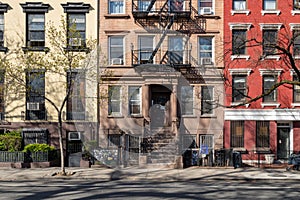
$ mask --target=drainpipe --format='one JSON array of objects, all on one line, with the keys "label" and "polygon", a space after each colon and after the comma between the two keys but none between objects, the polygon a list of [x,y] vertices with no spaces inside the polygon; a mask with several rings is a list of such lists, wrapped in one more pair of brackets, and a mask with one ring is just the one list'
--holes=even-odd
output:
[{"label": "drainpipe", "polygon": [[100,90],[99,86],[100,72],[100,63],[99,59],[100,49],[99,44],[100,46],[100,35],[99,37],[100,31],[100,0],[97,0],[97,15],[96,13],[97,19],[97,24],[96,28],[97,28],[96,32],[97,36],[96,35],[97,51],[97,66],[96,64],[97,70],[97,90],[97,103],[96,107],[97,111],[96,110],[97,115],[96,130],[96,139],[98,145],[99,143],[99,137],[100,119],[100,110],[99,112],[100,107],[99,105],[100,99],[99,90]]}]

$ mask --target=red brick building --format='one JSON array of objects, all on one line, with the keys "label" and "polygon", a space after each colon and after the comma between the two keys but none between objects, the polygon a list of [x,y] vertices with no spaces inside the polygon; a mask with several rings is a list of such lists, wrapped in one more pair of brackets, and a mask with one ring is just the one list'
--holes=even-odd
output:
[{"label": "red brick building", "polygon": [[[224,148],[241,151],[244,162],[248,162],[253,164],[265,159],[265,155],[274,155],[277,162],[286,162],[290,154],[300,150],[300,111],[299,86],[284,84],[271,91],[275,84],[282,81],[292,81],[296,76],[297,69],[293,69],[293,61],[295,61],[295,67],[299,66],[300,57],[299,50],[300,10],[298,6],[298,1],[288,0],[289,1],[271,0],[254,1],[244,0],[230,0],[224,6],[224,43],[225,55],[224,59],[225,63],[225,105],[228,107],[225,109],[224,136]],[[257,97],[266,92],[269,94],[252,102],[247,102],[251,99]],[[282,51],[278,47],[283,47]]]}]

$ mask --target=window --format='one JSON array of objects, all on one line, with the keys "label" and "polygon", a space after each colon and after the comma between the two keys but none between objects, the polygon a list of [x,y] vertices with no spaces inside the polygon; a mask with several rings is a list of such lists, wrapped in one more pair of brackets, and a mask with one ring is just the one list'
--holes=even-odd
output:
[{"label": "window", "polygon": [[49,4],[44,4],[40,2],[33,2],[29,3],[21,4],[23,10],[26,14],[26,48],[30,48],[32,50],[46,50],[45,45],[45,13],[47,13],[50,7]]},{"label": "window", "polygon": [[294,10],[300,10],[300,0],[294,0]]},{"label": "window", "polygon": [[210,65],[212,64],[213,50],[213,45],[212,47],[213,41],[213,37],[199,37],[198,45],[199,51],[198,49],[199,54],[198,56],[201,65]]},{"label": "window", "polygon": [[62,4],[63,9],[64,7],[64,12],[67,13],[67,25],[68,29],[67,34],[67,45],[68,49],[81,49],[86,46],[86,14],[90,12],[89,11],[91,8],[90,4],[86,4],[78,2],[79,3],[72,3]]},{"label": "window", "polygon": [[139,59],[140,63],[138,64],[143,64],[148,63],[149,60],[152,54],[153,50],[153,41],[154,37],[152,36],[139,36],[139,50],[140,48],[139,55]]},{"label": "window", "polygon": [[25,146],[29,144],[33,144],[37,143],[40,144],[48,144],[48,130],[46,129],[23,129],[22,132],[23,141],[24,145]]},{"label": "window", "polygon": [[137,115],[141,114],[141,87],[139,86],[129,86],[129,104],[129,111],[130,115]]},{"label": "window", "polygon": [[109,64],[112,65],[123,65],[124,53],[124,40],[123,36],[110,36],[109,39]]},{"label": "window", "polygon": [[119,134],[109,134],[108,137],[108,147],[119,147],[121,144],[121,136],[123,135]]},{"label": "window", "polygon": [[293,33],[293,40],[294,38],[293,47],[293,54],[294,56],[298,56],[299,58],[300,54],[300,30],[294,30]]},{"label": "window", "polygon": [[230,131],[231,137],[231,147],[235,148],[239,148],[244,147],[244,121],[231,121],[231,133]]},{"label": "window", "polygon": [[244,75],[235,75],[237,76],[233,76],[232,95],[232,101],[235,102],[239,102],[244,101],[247,94],[246,79],[247,77]]},{"label": "window", "polygon": [[181,86],[180,94],[181,100],[181,114],[184,115],[193,115],[193,105],[194,107],[193,98],[193,87],[191,86]]},{"label": "window", "polygon": [[139,0],[138,3],[139,7],[138,8],[139,11],[147,11],[147,8],[148,10],[150,3],[151,5],[151,1],[149,0]]},{"label": "window", "polygon": [[182,0],[170,0],[170,10],[174,12],[179,11],[183,11],[184,3],[184,1]]},{"label": "window", "polygon": [[276,10],[277,8],[277,1],[275,0],[263,0],[263,10]]},{"label": "window", "polygon": [[233,10],[246,10],[247,9],[246,0],[233,0]]},{"label": "window", "polygon": [[4,47],[4,28],[5,22],[4,17],[4,13],[6,13],[9,7],[9,5],[8,4],[0,3],[0,51],[5,51],[6,53],[7,49],[8,48]]},{"label": "window", "polygon": [[46,119],[45,100],[45,73],[46,72],[37,70],[35,71],[28,71],[26,74],[26,120],[44,120]]},{"label": "window", "polygon": [[109,93],[108,106],[108,114],[111,115],[121,115],[121,87],[119,86],[109,86],[108,93]]},{"label": "window", "polygon": [[[264,75],[263,78],[263,91],[265,95],[266,93],[270,91],[269,90],[273,88],[274,84],[276,83],[277,77],[278,76],[272,75]],[[275,102],[277,98],[277,89],[275,89],[268,95],[263,97],[263,101],[266,102]]]},{"label": "window", "polygon": [[213,114],[214,104],[213,86],[202,86],[201,89],[201,115],[205,115],[209,114],[209,115]]},{"label": "window", "polygon": [[82,72],[77,71],[73,71],[71,72],[67,72],[67,89],[71,89],[70,90],[69,98],[67,100],[67,114],[66,119],[69,120],[85,120],[85,98],[84,94],[85,88],[85,80],[84,73]]},{"label": "window", "polygon": [[263,30],[263,55],[268,56],[276,53],[276,49],[275,47],[277,43],[277,30]]},{"label": "window", "polygon": [[[293,102],[298,103],[300,103],[300,85],[293,85]],[[299,79],[297,75],[293,75],[293,80],[295,81],[299,81]]]},{"label": "window", "polygon": [[181,150],[184,151],[189,148],[197,148],[196,140],[197,136],[193,134],[182,134],[180,140],[181,138]]},{"label": "window", "polygon": [[199,2],[198,7],[199,7],[198,11],[200,15],[211,14],[213,14],[213,0],[198,0],[198,4]]},{"label": "window", "polygon": [[68,21],[68,34],[67,39],[68,37],[68,46],[71,48],[78,48],[83,47],[85,46],[86,32],[86,24],[85,13],[69,13],[67,23]]},{"label": "window", "polygon": [[245,55],[246,53],[246,34],[247,30],[232,30],[232,54],[235,55]]},{"label": "window", "polygon": [[169,55],[168,53],[169,59],[169,63],[174,64],[182,64],[183,62],[183,37],[177,37],[173,36],[175,37],[169,37],[169,45],[168,49]]},{"label": "window", "polygon": [[0,70],[0,120],[4,120],[5,109],[4,104],[4,100],[5,98],[4,99],[5,92],[4,94],[5,88],[4,81],[5,75],[4,70]]},{"label": "window", "polygon": [[109,0],[109,14],[124,14],[125,12],[125,7],[124,9],[125,3],[124,5],[124,0]]},{"label": "window", "polygon": [[269,129],[269,122],[267,121],[257,121],[256,124],[256,147],[261,148],[269,148],[269,138],[270,134]]}]

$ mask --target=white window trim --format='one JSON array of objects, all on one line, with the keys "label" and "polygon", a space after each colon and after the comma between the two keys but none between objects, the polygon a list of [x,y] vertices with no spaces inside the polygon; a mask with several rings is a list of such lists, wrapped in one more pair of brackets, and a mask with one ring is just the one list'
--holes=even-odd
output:
[{"label": "white window trim", "polygon": [[[109,114],[108,113],[108,117],[122,117],[122,99],[123,91],[122,91],[123,89],[121,85],[110,85],[112,87],[117,87],[119,86],[120,88],[120,105],[119,103],[120,108],[120,112],[116,113],[118,112],[113,112]],[[108,107],[109,105],[110,101],[109,103],[108,101]]]},{"label": "white window trim", "polygon": [[267,107],[271,107],[275,106],[277,108],[281,107],[280,106],[280,104],[278,103],[270,103],[262,102],[261,105],[262,108]]},{"label": "white window trim", "polygon": [[280,30],[280,28],[284,25],[281,23],[271,23],[273,24],[265,23],[259,23],[261,30]]},{"label": "white window trim", "polygon": [[283,70],[281,69],[259,69],[259,70],[261,76],[266,75],[277,75],[279,77],[281,73]]},{"label": "white window trim", "polygon": [[230,30],[237,29],[245,29],[249,31],[252,25],[252,23],[229,23],[230,29]]},{"label": "white window trim", "polygon": [[200,5],[200,1],[198,1],[198,5],[197,6],[199,10],[198,13],[201,15],[215,15],[215,0],[212,0],[212,7],[210,7],[211,9],[211,14],[204,14],[202,10],[199,5]]},{"label": "white window trim", "polygon": [[[212,103],[216,102],[215,97],[215,87],[212,85],[207,85],[207,87],[212,87],[212,100],[209,102],[213,102]],[[215,109],[212,109],[212,113],[206,113],[200,115],[203,117],[208,117],[215,116]],[[201,102],[202,100],[202,86],[201,89],[200,96]],[[201,111],[202,113],[202,109],[201,107]]]},{"label": "white window trim", "polygon": [[245,73],[248,77],[252,71],[252,69],[248,68],[239,68],[237,69],[229,69],[230,74],[231,76],[234,75],[245,75]]},{"label": "white window trim", "polygon": [[249,60],[250,59],[250,55],[231,55],[231,60],[238,59],[244,59]]},{"label": "white window trim", "polygon": [[[193,92],[192,96],[193,94],[192,98],[192,102],[193,100],[192,105],[193,103],[192,108],[192,114],[182,114],[182,117],[187,117],[188,115],[188,117],[196,115],[195,114],[194,108],[195,102],[195,87],[193,86],[188,86],[192,88],[192,94]],[[182,96],[179,97],[182,99]],[[179,89],[181,90],[181,88]],[[181,91],[179,92],[181,93]],[[181,101],[182,103],[182,100]]]},{"label": "white window trim", "polygon": [[300,14],[300,10],[292,10],[291,13],[293,16],[297,14]]},{"label": "white window trim", "polygon": [[250,10],[231,10],[231,15],[238,14],[246,14],[248,16],[250,14]]},{"label": "white window trim", "polygon": [[197,53],[198,58],[198,62],[199,64],[201,59],[200,54],[200,50],[199,41],[201,37],[208,37],[212,38],[212,48],[211,52],[212,50],[212,55],[211,57],[212,61],[212,65],[216,64],[215,63],[215,36],[213,35],[204,35],[206,36],[200,35],[197,40],[198,40],[197,42],[198,48],[197,46],[198,55]]},{"label": "white window trim", "polygon": [[125,0],[121,0],[119,1],[123,1],[124,5],[123,12],[117,13],[110,13],[110,2],[113,0],[108,0],[108,11],[109,15],[120,15],[125,14],[126,8],[126,1]]},{"label": "white window trim", "polygon": [[281,57],[279,56],[281,55],[269,55],[267,56],[263,56],[262,55],[261,60],[274,60],[279,61]]},{"label": "white window trim", "polygon": [[263,16],[266,14],[273,14],[280,15],[281,11],[279,10],[262,10],[261,12]]},{"label": "white window trim", "polygon": [[108,54],[109,56],[108,61],[109,65],[113,65],[112,63],[112,59],[113,59],[115,58],[111,58],[111,38],[115,36],[123,37],[123,41],[121,42],[123,42],[122,47],[123,45],[123,64],[122,64],[119,66],[125,65],[125,36],[123,35],[109,35],[108,38]]},{"label": "white window trim", "polygon": [[[291,23],[289,24],[291,28],[290,30],[292,31],[295,30],[300,30],[300,23]],[[300,14],[300,11],[299,12]]]}]

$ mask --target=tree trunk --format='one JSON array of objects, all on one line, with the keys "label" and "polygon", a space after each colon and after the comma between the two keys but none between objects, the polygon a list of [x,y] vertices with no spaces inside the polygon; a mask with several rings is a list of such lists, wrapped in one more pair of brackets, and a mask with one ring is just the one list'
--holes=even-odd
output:
[{"label": "tree trunk", "polygon": [[62,119],[61,114],[63,113],[59,112],[58,114],[59,122],[58,124],[59,128],[58,126],[59,140],[60,151],[61,161],[61,174],[64,175],[66,174],[65,170],[64,155],[63,145],[63,141],[62,132],[63,134]]}]

